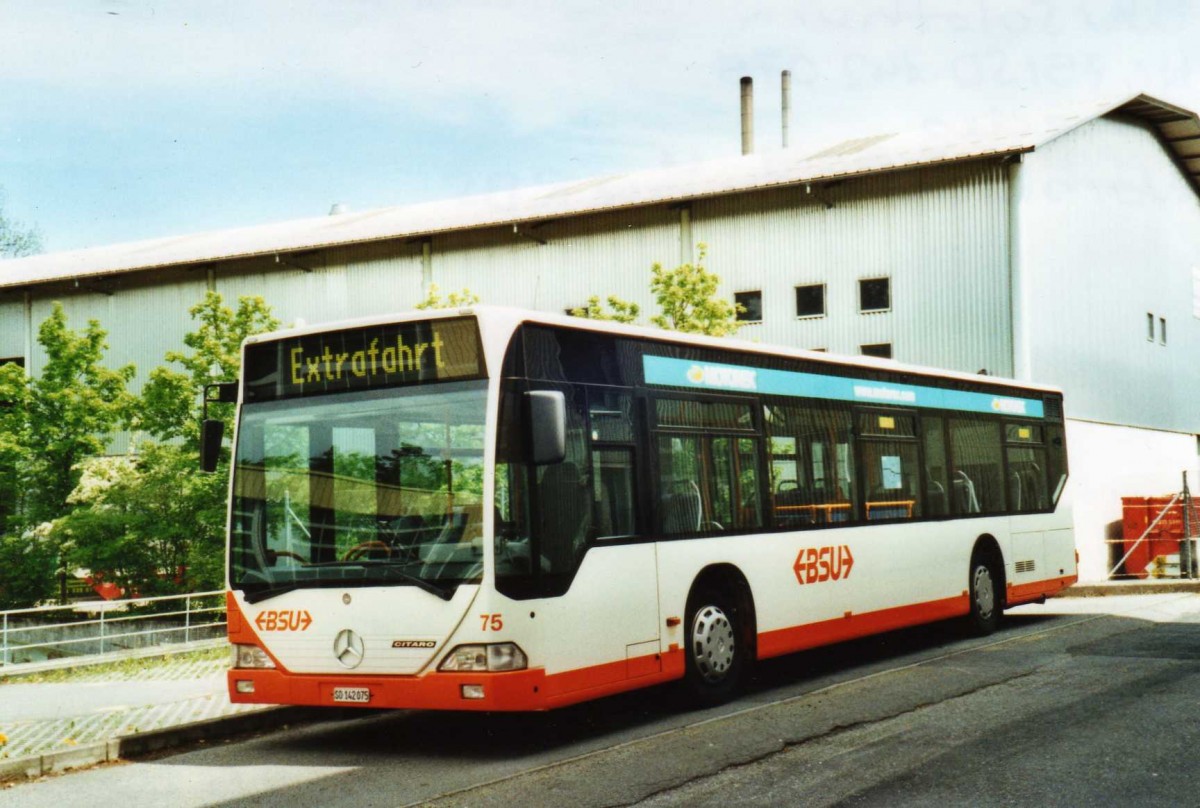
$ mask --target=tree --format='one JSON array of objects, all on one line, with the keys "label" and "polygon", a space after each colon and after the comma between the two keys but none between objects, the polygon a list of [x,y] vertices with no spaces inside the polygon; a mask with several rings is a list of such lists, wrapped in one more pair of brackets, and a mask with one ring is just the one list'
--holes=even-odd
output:
[{"label": "tree", "polygon": [[[200,401],[206,384],[236,380],[240,369],[240,346],[248,336],[276,329],[280,323],[260,296],[240,296],[236,311],[224,305],[222,295],[209,291],[203,300],[189,310],[192,319],[199,322],[198,328],[184,336],[184,343],[192,352],[167,351],[166,362],[182,366],[182,371],[160,366],[152,371],[143,392],[137,427],[162,440],[183,439],[186,446],[193,451],[198,445],[200,426]],[[209,416],[226,420],[226,434],[230,434],[233,410],[232,404],[215,404],[209,406]]]},{"label": "tree", "polygon": [[[236,380],[240,371],[240,346],[247,337],[278,328],[279,322],[261,297],[240,297],[235,311],[224,305],[221,295],[211,292],[189,312],[199,326],[183,338],[190,352],[168,351],[164,358],[183,369],[160,367],[153,370],[143,391],[138,426],[163,443],[143,442],[131,468],[119,470],[117,481],[85,497],[93,512],[110,511],[94,524],[75,514],[66,528],[76,531],[74,541],[86,554],[93,569],[110,570],[117,578],[128,573],[114,564],[125,556],[119,552],[109,555],[112,564],[100,566],[110,548],[102,541],[90,541],[113,511],[121,516],[119,543],[129,546],[131,555],[142,547],[144,561],[126,581],[139,591],[194,591],[219,587],[222,580],[228,457],[223,457],[216,474],[205,474],[199,470],[198,454],[201,400],[205,384]],[[210,404],[208,417],[226,420],[226,434],[231,434],[233,404]]]},{"label": "tree", "polygon": [[[697,244],[699,256],[695,264],[686,263],[668,271],[658,262],[652,265],[650,287],[661,312],[650,319],[653,324],[663,329],[718,336],[734,335],[739,327],[737,315],[743,308],[717,296],[720,280],[718,276],[706,270],[703,263],[707,253],[706,244]],[[629,323],[635,322],[640,312],[639,305],[613,296],[607,297],[607,308],[601,304],[599,296],[591,296],[585,307],[570,310],[572,316]]]},{"label": "tree", "polygon": [[732,336],[739,328],[736,316],[741,307],[717,296],[720,278],[702,266],[707,253],[706,244],[697,244],[699,256],[695,264],[686,263],[670,270],[664,270],[661,264],[655,263],[652,268],[651,289],[662,312],[651,319],[654,324],[663,329],[717,336]]},{"label": "tree", "polygon": [[481,302],[480,297],[467,288],[463,288],[460,292],[452,292],[443,299],[440,294],[439,287],[431,282],[426,296],[424,300],[414,306],[417,310],[454,308],[472,306]]},{"label": "tree", "polygon": [[572,309],[570,312],[571,316],[631,324],[635,322],[640,313],[640,307],[635,303],[623,300],[615,296],[611,295],[606,298],[607,309],[601,304],[599,296],[590,296],[585,307]]},{"label": "tree", "polygon": [[83,334],[69,330],[62,306],[56,303],[50,317],[40,325],[38,339],[47,357],[40,378],[29,379],[15,363],[0,367],[0,532],[0,569],[4,570],[0,592],[0,606],[9,607],[27,606],[54,595],[55,577],[70,567],[73,547],[65,537],[55,532],[53,521],[73,507],[69,499],[79,479],[81,460],[102,453],[108,434],[128,422],[132,398],[125,387],[135,371],[132,365],[115,370],[101,366],[107,336],[97,321],[90,321]]},{"label": "tree", "polygon": [[113,431],[128,424],[134,399],[126,389],[136,370],[132,364],[113,370],[101,364],[107,345],[105,332],[97,320],[90,320],[83,334],[68,330],[66,315],[61,304],[55,303],[51,315],[40,325],[38,340],[47,356],[39,378],[26,380],[24,392],[17,392],[21,405],[12,425],[17,432],[18,474],[23,489],[19,509],[27,526],[54,518],[68,509],[67,500],[79,480],[79,461],[104,452],[107,438]]},{"label": "tree", "polygon": [[4,195],[0,189],[0,259],[22,257],[40,252],[42,248],[40,232],[35,228],[27,228],[5,216],[3,209]]}]

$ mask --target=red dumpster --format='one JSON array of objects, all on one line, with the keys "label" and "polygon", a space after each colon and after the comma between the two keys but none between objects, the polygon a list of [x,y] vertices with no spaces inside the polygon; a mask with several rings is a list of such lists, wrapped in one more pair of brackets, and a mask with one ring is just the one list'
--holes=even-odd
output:
[{"label": "red dumpster", "polygon": [[[1182,500],[1170,507],[1142,542],[1133,551],[1125,561],[1124,572],[1144,579],[1148,575],[1147,568],[1155,557],[1178,554],[1180,542],[1183,534]],[[1174,496],[1154,497],[1123,497],[1123,544],[1122,555],[1129,552],[1148,527],[1171,502]]]}]

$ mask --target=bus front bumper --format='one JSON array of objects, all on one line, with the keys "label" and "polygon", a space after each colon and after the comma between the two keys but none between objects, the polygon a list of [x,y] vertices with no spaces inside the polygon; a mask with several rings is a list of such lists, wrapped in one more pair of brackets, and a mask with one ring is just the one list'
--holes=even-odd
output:
[{"label": "bus front bumper", "polygon": [[290,705],[444,710],[505,711],[543,710],[549,708],[545,695],[545,674],[543,668],[499,673],[432,673],[421,676],[359,676],[320,674],[293,674],[274,669],[233,669],[227,671],[229,695],[232,703],[283,704]]}]

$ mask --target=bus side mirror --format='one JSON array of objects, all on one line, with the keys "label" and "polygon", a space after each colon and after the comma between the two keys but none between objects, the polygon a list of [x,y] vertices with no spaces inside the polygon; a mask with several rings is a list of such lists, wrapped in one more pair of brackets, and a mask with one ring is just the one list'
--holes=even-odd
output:
[{"label": "bus side mirror", "polygon": [[531,459],[534,464],[541,465],[555,464],[564,461],[566,450],[566,420],[565,397],[561,391],[543,391],[529,391],[525,393],[528,408],[531,442]]},{"label": "bus side mirror", "polygon": [[201,424],[200,449],[200,463],[202,471],[210,473],[216,471],[224,430],[224,421],[213,419],[204,419]]},{"label": "bus side mirror", "polygon": [[208,418],[208,404],[213,403],[236,403],[238,394],[238,382],[221,382],[205,385],[202,395],[202,415],[200,439],[200,465],[202,471],[211,473],[216,470],[224,429],[223,421]]}]

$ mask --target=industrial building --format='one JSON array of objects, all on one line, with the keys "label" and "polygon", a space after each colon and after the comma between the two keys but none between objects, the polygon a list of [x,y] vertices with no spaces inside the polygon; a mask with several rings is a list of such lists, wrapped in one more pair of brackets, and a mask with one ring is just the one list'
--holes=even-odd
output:
[{"label": "industrial building", "polygon": [[692,261],[698,243],[707,244],[707,267],[722,277],[723,292],[747,306],[742,338],[1056,384],[1065,390],[1073,493],[1082,580],[1104,579],[1112,559],[1106,540],[1120,535],[1121,496],[1176,492],[1185,469],[1200,486],[1200,122],[1195,113],[1143,94],[1063,115],[922,132],[881,134],[845,140],[815,151],[798,148],[482,196],[25,258],[0,263],[0,361],[13,358],[38,373],[37,326],[61,300],[74,327],[97,318],[109,332],[109,364],[137,363],[140,380],[193,328],[186,311],[211,288],[225,296],[262,295],[282,321],[320,322],[411,308],[433,282],[446,291],[468,287],[488,303],[559,311],[582,305],[589,296],[615,294],[653,312],[649,267]]}]

